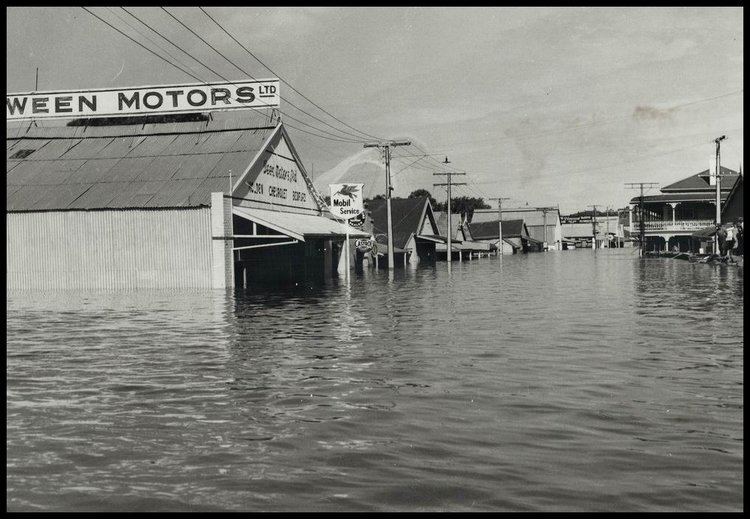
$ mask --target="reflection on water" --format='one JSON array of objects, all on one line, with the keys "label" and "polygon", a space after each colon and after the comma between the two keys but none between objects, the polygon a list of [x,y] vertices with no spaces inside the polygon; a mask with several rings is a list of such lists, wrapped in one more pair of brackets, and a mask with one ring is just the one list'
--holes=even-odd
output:
[{"label": "reflection on water", "polygon": [[449,277],[446,264],[410,271],[366,272],[346,283],[274,293],[167,292],[8,294],[7,469],[8,509],[17,510],[737,510],[742,508],[743,273],[739,269],[637,257],[628,250],[598,251],[582,250],[454,263]]}]

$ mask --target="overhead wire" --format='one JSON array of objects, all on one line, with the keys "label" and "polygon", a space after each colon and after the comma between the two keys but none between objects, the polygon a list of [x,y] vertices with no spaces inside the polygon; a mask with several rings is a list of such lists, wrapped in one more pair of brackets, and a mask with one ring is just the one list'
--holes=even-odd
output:
[{"label": "overhead wire", "polygon": [[378,140],[385,140],[381,137],[378,137],[358,129],[348,124],[332,114],[309,98],[267,65],[251,51],[248,49],[240,42],[224,27],[204,9],[200,6],[197,7],[226,34],[246,52],[270,72],[288,86],[295,92],[314,106],[338,122],[351,129],[365,136]]},{"label": "overhead wire", "polygon": [[[193,74],[139,42],[113,25],[94,13],[90,10],[82,6],[84,10],[130,40],[157,57],[193,78],[202,83],[208,85],[208,82]],[[299,123],[326,134],[330,136],[321,135],[308,131],[287,123],[284,125],[317,137],[340,142],[362,142],[349,139],[345,139],[294,117],[279,110],[279,112]],[[177,45],[144,22],[143,23],[150,29],[164,38],[164,39],[211,72],[229,83],[236,84],[200,60]],[[260,102],[270,108],[276,108],[260,100]]]},{"label": "overhead wire", "polygon": [[[163,11],[178,23],[224,59],[238,70],[252,79],[257,80],[252,75],[234,62],[182,21],[175,16],[164,7],[159,7]],[[345,130],[342,130],[332,125],[312,114],[306,111],[282,96],[280,96],[280,99],[299,111],[312,118],[341,133],[360,140],[360,142],[365,142],[361,136],[352,133]]]},{"label": "overhead wire", "polygon": [[[178,63],[183,66],[198,74],[198,73],[191,65],[187,64],[175,56],[168,50],[142,31],[129,22],[111,7],[106,7],[110,12],[127,26],[150,42]],[[143,25],[147,25],[128,10],[123,7],[119,8]],[[152,28],[147,26],[147,27],[161,37],[164,38],[161,34],[153,30]]]}]

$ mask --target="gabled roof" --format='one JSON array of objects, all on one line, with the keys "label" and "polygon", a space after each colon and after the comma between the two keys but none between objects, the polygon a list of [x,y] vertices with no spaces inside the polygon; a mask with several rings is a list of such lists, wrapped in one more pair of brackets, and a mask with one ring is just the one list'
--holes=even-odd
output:
[{"label": "gabled roof", "polygon": [[[441,236],[447,237],[448,223],[448,215],[447,211],[435,211],[433,213]],[[453,232],[451,238],[455,240],[463,240],[464,238],[460,224],[461,220],[461,214],[451,214],[451,224],[453,228]],[[468,235],[465,239],[469,239]]]},{"label": "gabled roof", "polygon": [[[431,216],[431,208],[428,197],[417,197],[419,198],[396,199],[391,200],[393,231],[394,236],[393,241],[396,248],[405,248],[412,234],[419,234],[424,219]],[[387,213],[386,200],[381,199],[367,201],[367,206],[373,220],[373,233],[378,243],[386,243],[387,227]],[[439,230],[435,229],[433,233],[437,234]]]},{"label": "gabled roof", "polygon": [[[711,186],[709,182],[709,177],[710,171],[707,169],[705,170],[661,188],[662,193],[676,192],[697,191],[715,191],[715,186]],[[722,178],[721,181],[721,191],[730,191],[739,176],[738,172],[722,166],[721,171]]]},{"label": "gabled roof", "polygon": [[249,116],[229,120],[107,126],[74,126],[31,128],[25,133],[15,131],[7,136],[7,211],[136,208],[195,207],[210,205],[210,192],[228,191],[230,172],[235,183],[258,155],[271,135],[282,129],[281,125],[271,126],[265,118]]},{"label": "gabled roof", "polygon": [[[498,220],[493,221],[479,222],[473,222],[469,224],[470,231],[474,239],[478,240],[487,239],[499,239],[499,231]],[[503,220],[502,227],[503,239],[518,237],[528,238],[528,233],[525,228],[525,222],[521,219],[515,220]]]}]

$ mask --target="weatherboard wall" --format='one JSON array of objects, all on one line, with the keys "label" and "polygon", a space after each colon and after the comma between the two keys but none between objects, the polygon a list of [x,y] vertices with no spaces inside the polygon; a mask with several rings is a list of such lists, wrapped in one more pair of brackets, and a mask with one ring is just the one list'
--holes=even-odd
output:
[{"label": "weatherboard wall", "polygon": [[6,213],[7,236],[6,240],[7,274],[7,289],[128,289],[151,288],[211,288],[211,229],[209,208],[140,210],[13,212]]}]

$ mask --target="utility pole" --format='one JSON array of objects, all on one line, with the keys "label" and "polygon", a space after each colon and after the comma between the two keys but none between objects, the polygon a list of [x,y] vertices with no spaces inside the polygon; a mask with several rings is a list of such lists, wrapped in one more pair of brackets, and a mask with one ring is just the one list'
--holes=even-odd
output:
[{"label": "utility pole", "polygon": [[393,229],[391,203],[391,197],[392,191],[390,169],[390,147],[407,146],[412,143],[409,141],[398,141],[392,140],[373,143],[368,143],[364,144],[364,148],[376,147],[385,151],[386,194],[387,219],[388,255],[388,269],[395,269],[394,260]]},{"label": "utility pole", "polygon": [[[434,176],[447,176],[447,183],[436,183],[432,186],[447,186],[447,209],[448,223],[447,250],[447,260],[450,265],[452,259],[452,231],[451,206],[451,185],[466,185],[466,183],[456,183],[452,182],[452,175],[465,175],[465,173],[449,172],[443,173],[433,173]],[[451,164],[446,155],[443,164]]]},{"label": "utility pole", "polygon": [[720,158],[720,142],[727,137],[723,135],[720,137],[715,139],[714,141],[716,144],[716,189],[716,225],[721,225],[721,198],[720,194],[721,188],[721,181]]},{"label": "utility pole", "polygon": [[591,205],[587,207],[592,207],[593,209],[592,226],[592,235],[593,233],[592,242],[592,249],[596,250],[596,232],[597,234],[596,227],[597,222],[596,219],[596,205]]},{"label": "utility pole", "polygon": [[610,248],[609,233],[609,222],[610,210],[609,206],[607,206],[606,211],[606,226],[607,244],[607,248]]},{"label": "utility pole", "polygon": [[510,198],[506,197],[505,198],[501,197],[497,197],[495,198],[489,198],[489,200],[497,200],[498,204],[498,229],[499,233],[498,235],[499,239],[498,244],[498,255],[502,256],[503,245],[502,226],[502,200],[510,200]]},{"label": "utility pole", "polygon": [[[636,188],[640,188],[639,205],[639,237],[640,255],[643,256],[645,251],[645,232],[644,209],[644,187],[650,188],[654,187],[658,187],[659,183],[638,182],[640,183],[625,183],[625,187],[629,189]],[[632,234],[632,228],[631,230],[631,236]]]}]

